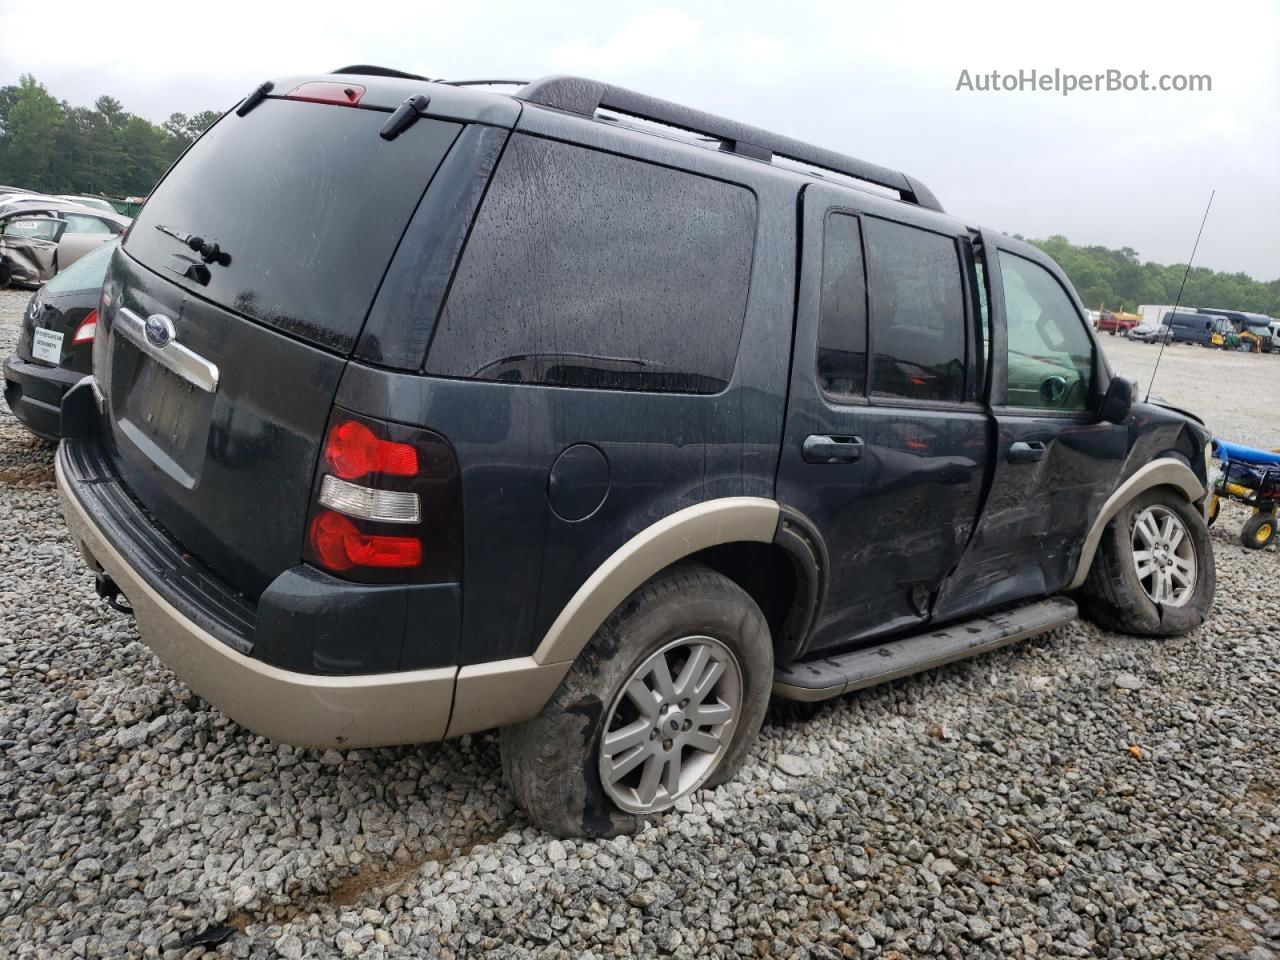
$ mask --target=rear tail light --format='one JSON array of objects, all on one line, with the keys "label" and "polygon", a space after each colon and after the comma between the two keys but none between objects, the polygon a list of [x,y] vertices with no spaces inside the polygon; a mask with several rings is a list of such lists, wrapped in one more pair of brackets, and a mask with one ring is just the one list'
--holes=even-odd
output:
[{"label": "rear tail light", "polygon": [[326,439],[324,454],[325,462],[335,475],[345,480],[359,479],[373,472],[396,476],[416,476],[419,471],[417,451],[411,444],[384,440],[363,423],[355,420],[346,420],[332,426]]},{"label": "rear tail light", "polygon": [[430,431],[382,421],[336,409],[329,422],[315,481],[304,560],[344,579],[373,583],[455,582],[461,578],[461,490],[456,457],[445,439]]},{"label": "rear tail light", "polygon": [[317,554],[323,565],[332,571],[343,572],[353,567],[390,568],[411,568],[420,565],[423,551],[421,539],[414,537],[373,535],[362,532],[351,519],[333,511],[326,511],[317,515],[312,522],[310,536]]},{"label": "rear tail light", "polygon": [[347,515],[369,520],[397,523],[416,523],[421,519],[420,498],[417,493],[376,489],[353,484],[326,474],[322,479],[318,500],[320,504]]},{"label": "rear tail light", "polygon": [[73,334],[72,341],[73,344],[79,344],[90,343],[94,341],[96,332],[96,325],[98,317],[98,311],[94,308],[78,326]]}]

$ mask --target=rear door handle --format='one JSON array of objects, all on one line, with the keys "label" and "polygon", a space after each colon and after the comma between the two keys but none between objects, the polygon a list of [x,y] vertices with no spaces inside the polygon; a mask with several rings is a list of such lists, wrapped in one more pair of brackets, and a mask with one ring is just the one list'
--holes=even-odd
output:
[{"label": "rear door handle", "polygon": [[1046,452],[1046,445],[1039,441],[1018,441],[1010,445],[1007,460],[1011,463],[1028,463],[1042,460]]},{"label": "rear door handle", "polygon": [[861,437],[853,436],[809,435],[804,440],[802,446],[803,459],[807,462],[816,464],[847,463],[855,462],[862,457],[864,446]]}]

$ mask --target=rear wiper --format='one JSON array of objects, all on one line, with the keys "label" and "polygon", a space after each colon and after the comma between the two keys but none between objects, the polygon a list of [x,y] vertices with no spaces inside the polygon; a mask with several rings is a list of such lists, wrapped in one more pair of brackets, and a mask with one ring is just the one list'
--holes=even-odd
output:
[{"label": "rear wiper", "polygon": [[218,243],[213,241],[207,241],[199,236],[178,231],[161,224],[156,224],[155,229],[177,240],[199,254],[206,264],[216,264],[228,267],[231,261],[230,255],[221,249]]}]

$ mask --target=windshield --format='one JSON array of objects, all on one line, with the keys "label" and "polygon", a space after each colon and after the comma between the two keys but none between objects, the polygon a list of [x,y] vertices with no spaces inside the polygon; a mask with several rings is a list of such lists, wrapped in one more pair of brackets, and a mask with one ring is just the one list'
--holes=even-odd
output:
[{"label": "windshield", "polygon": [[[195,143],[155,190],[132,226],[123,250],[146,266],[205,299],[303,339],[342,352],[350,351],[394,250],[429,181],[460,128],[458,124],[422,119],[392,142],[378,136],[388,114],[372,110],[268,98],[244,117],[228,114]],[[190,235],[216,244],[226,258],[210,267],[207,286],[183,274],[197,256],[184,240]]]}]

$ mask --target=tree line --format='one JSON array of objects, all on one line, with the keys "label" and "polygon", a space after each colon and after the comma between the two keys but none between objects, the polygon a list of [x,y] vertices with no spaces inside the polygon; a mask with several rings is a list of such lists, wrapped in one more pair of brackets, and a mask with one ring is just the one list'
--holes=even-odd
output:
[{"label": "tree line", "polygon": [[[1030,241],[1055,259],[1067,274],[1086,307],[1093,309],[1123,310],[1132,311],[1140,304],[1174,304],[1186,268],[1185,264],[1164,265],[1141,261],[1137,252],[1128,246],[1115,250],[1100,246],[1074,246],[1064,236],[1056,235],[1047,239]],[[1188,275],[1181,302],[1189,306],[1212,307],[1260,313],[1280,318],[1280,279],[1260,283],[1243,272],[1227,273],[1194,266]]]},{"label": "tree line", "polygon": [[[146,195],[175,158],[221,114],[207,110],[190,116],[175,112],[160,126],[126,111],[119,100],[101,95],[90,109],[55,99],[32,75],[23,75],[17,84],[0,87],[0,182],[50,193],[90,193],[117,197]],[[1045,240],[1032,240],[1063,267],[1087,307],[1093,309],[1132,310],[1142,303],[1173,304],[1186,265],[1141,262],[1138,252],[1128,247],[1076,246],[1057,234]],[[1193,268],[1181,301],[1192,306],[1211,306],[1257,312],[1280,317],[1280,278],[1264,284],[1246,275]]]},{"label": "tree line", "polygon": [[175,158],[221,114],[207,110],[191,116],[175,112],[160,126],[126,111],[119,101],[109,96],[100,96],[91,107],[78,107],[56,99],[32,75],[22,75],[17,84],[0,87],[0,183],[47,193],[103,194],[111,197],[146,196]]}]

